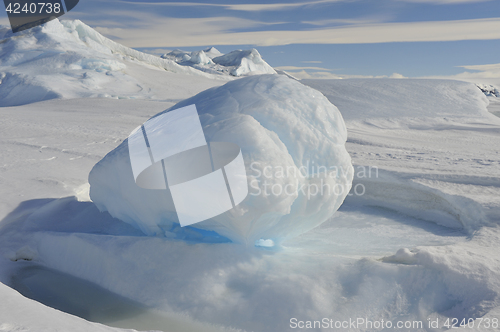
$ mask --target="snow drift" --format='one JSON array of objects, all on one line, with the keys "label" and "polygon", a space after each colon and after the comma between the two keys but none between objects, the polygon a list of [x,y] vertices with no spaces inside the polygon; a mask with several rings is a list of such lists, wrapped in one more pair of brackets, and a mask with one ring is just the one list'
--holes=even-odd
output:
[{"label": "snow drift", "polygon": [[[340,112],[319,92],[281,75],[265,75],[246,78],[230,82],[221,87],[207,90],[174,106],[171,110],[192,104],[196,105],[207,141],[236,143],[242,150],[250,192],[242,203],[228,212],[194,225],[198,228],[214,231],[236,242],[252,244],[262,239],[277,243],[314,228],[332,216],[342,203],[350,189],[353,173],[349,155],[345,149],[347,132]],[[147,234],[173,236],[178,228],[178,222],[170,195],[167,190],[159,192],[140,188],[134,183],[126,140],[121,145],[111,152],[94,167],[89,176],[91,198],[99,208],[124,221],[133,224]]]}]

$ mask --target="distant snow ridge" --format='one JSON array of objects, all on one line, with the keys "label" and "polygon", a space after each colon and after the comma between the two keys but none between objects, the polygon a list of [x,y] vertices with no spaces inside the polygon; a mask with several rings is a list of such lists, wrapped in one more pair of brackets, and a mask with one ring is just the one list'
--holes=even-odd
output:
[{"label": "distant snow ridge", "polygon": [[197,69],[213,74],[229,74],[237,77],[242,76],[264,74],[276,74],[277,72],[268,64],[264,61],[259,53],[256,49],[246,50],[236,50],[224,55],[215,48],[212,47],[201,51],[189,52],[176,50],[161,56],[164,59],[169,59],[174,61],[183,66],[191,66]]},{"label": "distant snow ridge", "polygon": [[[350,157],[345,148],[347,133],[341,113],[321,93],[298,82],[281,75],[259,75],[232,81],[220,87],[207,90],[174,106],[170,110],[196,104],[207,142],[229,142],[237,144],[243,153],[250,193],[243,202],[228,212],[192,226],[216,232],[236,242],[252,245],[274,244],[312,229],[330,218],[340,206],[350,189],[353,177],[353,170]],[[107,211],[114,217],[130,223],[149,235],[165,235],[169,237],[177,237],[179,231],[186,232],[186,228],[180,230],[171,195],[167,190],[149,190],[138,187],[134,181],[129,156],[127,140],[95,165],[89,176],[91,198],[101,211]]]}]

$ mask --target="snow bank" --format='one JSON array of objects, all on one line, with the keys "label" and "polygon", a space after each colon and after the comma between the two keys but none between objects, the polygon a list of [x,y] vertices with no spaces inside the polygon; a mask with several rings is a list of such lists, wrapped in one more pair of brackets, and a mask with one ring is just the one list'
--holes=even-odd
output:
[{"label": "snow bank", "polygon": [[268,64],[264,61],[259,53],[256,49],[246,50],[236,50],[224,55],[215,48],[213,47],[204,50],[191,52],[179,50],[175,50],[169,53],[162,55],[162,58],[172,60],[181,65],[186,66],[191,66],[202,71],[213,74],[238,76],[244,76],[266,74],[276,74],[277,72]]},{"label": "snow bank", "polygon": [[319,90],[342,111],[346,121],[358,120],[391,119],[398,122],[403,122],[407,125],[415,119],[431,120],[433,121],[446,118],[455,121],[467,120],[485,116],[488,103],[487,99],[474,84],[459,81],[423,79],[400,80],[388,79],[348,79],[346,80],[301,80],[302,83]]},{"label": "snow bank", "polygon": [[[341,114],[322,94],[282,75],[264,75],[232,81],[221,87],[207,90],[174,106],[170,110],[193,104],[197,107],[207,141],[236,143],[241,149],[244,158],[250,193],[242,203],[228,212],[194,225],[198,228],[214,231],[236,242],[252,244],[261,239],[279,243],[286,239],[308,231],[330,218],[342,203],[350,189],[353,173],[350,158],[344,147],[347,134]],[[100,209],[107,211],[113,216],[134,225],[147,234],[173,236],[179,225],[169,192],[142,189],[135,184],[130,164],[127,140],[96,164],[89,176],[91,198]]]}]

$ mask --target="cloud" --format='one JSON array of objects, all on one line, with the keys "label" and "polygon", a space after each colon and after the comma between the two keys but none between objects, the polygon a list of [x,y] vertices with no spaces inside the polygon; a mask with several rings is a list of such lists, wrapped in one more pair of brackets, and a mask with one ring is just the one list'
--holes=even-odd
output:
[{"label": "cloud", "polygon": [[470,3],[488,2],[494,0],[395,0],[401,2],[426,4],[443,5],[463,4]]},{"label": "cloud", "polygon": [[[367,43],[442,41],[475,40],[485,40],[500,39],[500,18],[417,22],[368,24],[299,31],[269,31],[264,28],[270,24],[251,20],[232,17],[186,18],[166,18],[149,15],[147,19],[142,20],[141,26],[131,27],[124,23],[119,27],[112,28],[104,27],[95,27],[99,32],[120,38],[120,42],[131,47],[183,47],[213,45],[246,45],[269,46],[296,44],[344,44]],[[257,28],[265,31],[232,32],[237,29],[254,29]]]},{"label": "cloud", "polygon": [[296,72],[289,72],[289,74],[298,79],[339,79],[362,78],[389,78],[398,79],[407,78],[402,75],[394,72],[391,76],[382,75],[384,76],[378,76],[356,75],[340,75],[334,74],[330,72],[321,71],[313,72],[307,72],[304,70]]},{"label": "cloud", "polygon": [[500,87],[500,63],[495,64],[477,65],[470,65],[458,66],[460,67],[469,70],[455,75],[445,76],[430,76],[424,78],[450,79],[460,80],[465,81],[483,84],[494,84]]},{"label": "cloud", "polygon": [[[290,3],[268,3],[220,4],[210,3],[188,2],[154,2],[132,1],[123,1],[122,3],[138,5],[138,6],[187,7],[216,7],[234,11],[252,12],[271,11],[279,11],[297,9],[306,6],[311,6],[345,2],[350,3],[355,2],[360,0],[318,0],[314,1],[306,1]],[[394,2],[418,3],[425,4],[435,4],[439,5],[446,4],[458,4],[473,3],[493,1],[494,0],[391,0]]]},{"label": "cloud", "polygon": [[499,78],[500,76],[500,63],[496,64],[476,65],[471,65],[459,66],[459,67],[471,70],[482,72],[487,72],[494,73],[498,75]]},{"label": "cloud", "polygon": [[394,73],[390,76],[389,77],[389,78],[393,78],[397,79],[408,78],[403,75],[398,73]]},{"label": "cloud", "polygon": [[302,24],[307,24],[317,26],[343,25],[356,25],[373,24],[387,22],[391,17],[388,15],[376,15],[378,16],[364,17],[366,18],[336,19],[317,20],[311,21],[301,21]]},{"label": "cloud", "polygon": [[289,72],[292,76],[298,79],[342,79],[343,77],[332,73],[330,72],[320,72],[322,71],[314,72],[307,72],[304,70],[300,70],[302,71],[294,72]]},{"label": "cloud", "polygon": [[287,71],[304,70],[318,70],[331,71],[331,69],[319,67],[311,67],[293,66],[281,66],[279,67],[274,67],[275,69]]},{"label": "cloud", "polygon": [[148,49],[140,50],[146,53],[157,55],[162,55],[170,52],[174,50],[171,49],[161,48],[157,48],[153,49]]},{"label": "cloud", "polygon": [[308,1],[293,3],[275,3],[253,4],[219,4],[207,3],[185,2],[151,2],[127,1],[128,4],[136,4],[142,6],[180,6],[213,7],[217,7],[235,11],[255,12],[262,11],[278,11],[294,9],[307,6],[340,2],[347,2],[353,0],[319,0],[317,1]]}]

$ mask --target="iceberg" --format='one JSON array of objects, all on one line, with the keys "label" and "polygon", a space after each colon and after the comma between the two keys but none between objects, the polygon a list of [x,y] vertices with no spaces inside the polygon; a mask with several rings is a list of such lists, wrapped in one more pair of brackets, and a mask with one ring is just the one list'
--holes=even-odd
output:
[{"label": "iceberg", "polygon": [[[331,217],[340,206],[350,190],[353,177],[353,169],[350,157],[345,148],[347,133],[341,112],[319,92],[283,75],[262,75],[243,78],[202,92],[177,104],[164,112],[169,112],[191,105],[196,106],[206,142],[231,142],[241,148],[249,192],[246,198],[231,210],[191,226],[206,231],[212,231],[235,242],[249,245],[274,243],[278,244],[287,239],[303,233],[319,225]],[[148,235],[173,237],[181,230],[170,189],[152,190],[139,187],[135,182],[126,139],[122,144],[108,154],[94,166],[89,175],[90,197],[101,211],[107,211],[114,217],[131,224]]]}]

